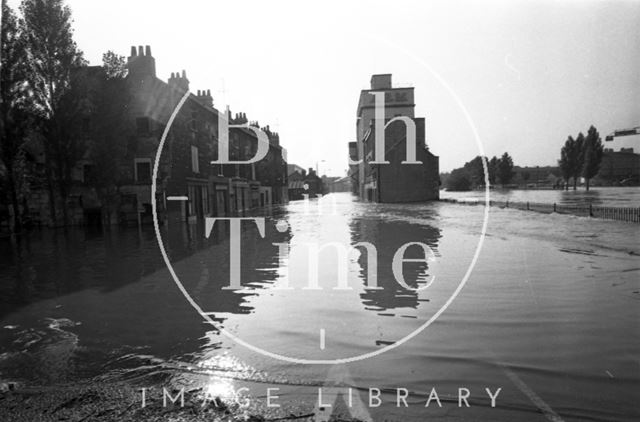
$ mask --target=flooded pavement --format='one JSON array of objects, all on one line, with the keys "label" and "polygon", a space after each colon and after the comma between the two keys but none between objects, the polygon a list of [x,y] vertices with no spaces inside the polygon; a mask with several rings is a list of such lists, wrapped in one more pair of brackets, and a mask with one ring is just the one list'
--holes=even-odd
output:
[{"label": "flooded pavement", "polygon": [[[442,203],[400,205],[356,203],[347,194],[334,194],[323,204],[294,202],[265,216],[264,234],[253,221],[244,221],[241,242],[241,289],[229,289],[233,264],[230,258],[228,223],[216,222],[208,240],[201,225],[162,226],[161,234],[170,262],[188,298],[179,290],[164,262],[152,228],[89,233],[82,230],[34,233],[17,244],[3,239],[0,273],[0,379],[27,385],[45,385],[91,379],[100,382],[128,382],[140,387],[201,389],[212,396],[232,400],[239,390],[264,415],[329,415],[335,405],[338,413],[376,421],[465,420],[531,421],[636,420],[640,417],[640,246],[639,225],[492,208],[483,238],[484,208]],[[405,246],[406,258],[399,277],[392,258]],[[266,407],[269,397],[282,407]],[[362,246],[349,253],[348,246],[367,242]],[[468,271],[482,242],[473,271]]]}]

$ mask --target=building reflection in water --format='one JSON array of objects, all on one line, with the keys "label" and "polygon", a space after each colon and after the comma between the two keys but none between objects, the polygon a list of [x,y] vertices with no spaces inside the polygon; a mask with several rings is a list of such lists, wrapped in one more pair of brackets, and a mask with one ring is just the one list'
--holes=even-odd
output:
[{"label": "building reflection in water", "polygon": [[[379,289],[366,289],[360,295],[362,302],[370,311],[381,311],[398,308],[411,308],[416,309],[421,301],[416,291],[407,289],[402,286],[396,281],[392,269],[393,257],[402,246],[409,242],[420,242],[426,244],[437,257],[438,253],[437,247],[441,232],[439,228],[428,225],[420,225],[399,221],[390,221],[383,219],[364,218],[351,220],[350,229],[353,243],[362,242],[368,242],[376,246],[378,255],[377,265]],[[414,289],[425,287],[425,284],[433,280],[433,274],[430,274],[428,262],[407,262],[402,265],[405,283]],[[425,259],[425,253],[421,247],[414,245],[407,248],[404,255],[404,259]],[[368,262],[366,253],[362,253],[358,261],[361,267],[361,276],[366,284]]]},{"label": "building reflection in water", "polygon": [[[176,263],[175,267],[181,282],[203,311],[208,313],[211,318],[222,322],[224,314],[249,314],[253,309],[247,302],[248,297],[259,294],[261,290],[270,286],[277,280],[281,265],[278,246],[273,243],[287,243],[291,237],[288,231],[281,233],[275,227],[276,222],[282,219],[265,218],[265,237],[261,236],[255,223],[247,221],[242,223],[240,264],[242,289],[229,290],[230,280],[229,221],[216,221],[208,240],[198,233],[204,233],[204,227],[194,225],[191,236],[194,242],[205,242],[209,245],[190,257],[187,263]],[[177,233],[167,242],[170,246],[174,241],[179,245],[190,242],[184,238],[184,233]]]}]

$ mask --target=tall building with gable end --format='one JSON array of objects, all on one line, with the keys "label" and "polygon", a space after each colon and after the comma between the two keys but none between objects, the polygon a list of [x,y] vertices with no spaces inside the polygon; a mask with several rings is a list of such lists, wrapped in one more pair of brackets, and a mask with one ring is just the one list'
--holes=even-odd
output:
[{"label": "tall building with gable end", "polygon": [[[349,151],[350,159],[360,164],[351,164],[349,173],[352,179],[353,192],[362,199],[377,202],[418,202],[439,199],[439,158],[429,151],[425,139],[425,118],[415,118],[414,87],[393,87],[391,74],[372,75],[370,89],[361,91],[357,109],[356,134],[356,143],[350,143]],[[384,94],[384,117],[385,159],[389,164],[375,164],[376,112],[376,95],[381,96],[380,92]],[[396,117],[407,117],[415,124],[416,144],[416,159],[420,164],[403,164],[407,156],[407,124]]]}]

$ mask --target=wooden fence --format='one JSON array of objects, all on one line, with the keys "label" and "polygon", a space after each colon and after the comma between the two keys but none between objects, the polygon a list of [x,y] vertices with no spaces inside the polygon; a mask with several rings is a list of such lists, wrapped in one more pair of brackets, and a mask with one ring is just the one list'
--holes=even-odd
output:
[{"label": "wooden fence", "polygon": [[[523,202],[500,201],[490,200],[488,205],[503,208],[508,208],[545,213],[549,213],[568,214],[580,216],[611,220],[635,223],[640,223],[640,207],[605,207],[589,205],[560,205],[555,203],[551,204],[547,203]],[[454,203],[472,205],[482,205],[486,203],[483,199],[471,200],[458,200],[450,198],[445,198],[440,201]]]}]

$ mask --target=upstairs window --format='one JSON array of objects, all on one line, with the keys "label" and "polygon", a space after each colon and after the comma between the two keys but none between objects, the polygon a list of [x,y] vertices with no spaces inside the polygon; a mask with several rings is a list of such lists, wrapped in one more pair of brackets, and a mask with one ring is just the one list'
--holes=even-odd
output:
[{"label": "upstairs window", "polygon": [[191,113],[191,120],[190,125],[192,130],[195,131],[197,130],[197,112],[193,111]]},{"label": "upstairs window", "polygon": [[198,148],[195,146],[191,146],[191,161],[192,171],[195,173],[199,173],[199,159]]},{"label": "upstairs window", "polygon": [[141,135],[145,135],[149,133],[150,131],[150,123],[148,118],[146,117],[141,117],[136,119],[137,134]]},{"label": "upstairs window", "polygon": [[143,183],[151,183],[151,163],[149,159],[135,159],[135,178],[136,182]]}]

